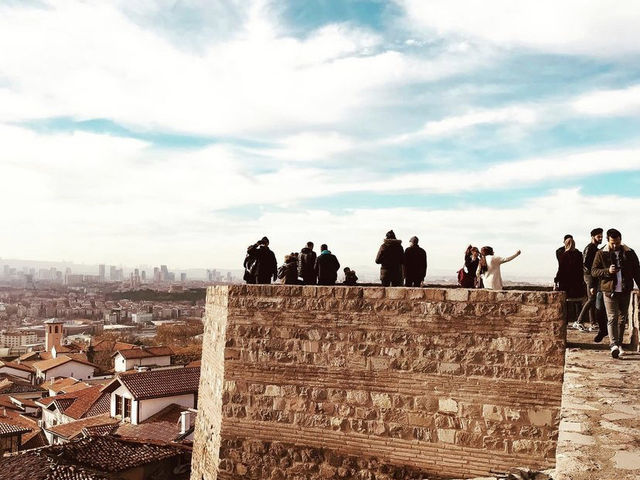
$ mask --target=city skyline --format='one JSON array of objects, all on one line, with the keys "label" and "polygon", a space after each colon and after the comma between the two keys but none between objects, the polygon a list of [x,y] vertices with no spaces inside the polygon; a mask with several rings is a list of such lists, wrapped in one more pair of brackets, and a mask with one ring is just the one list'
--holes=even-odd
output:
[{"label": "city skyline", "polygon": [[556,266],[554,251],[571,232],[582,249],[592,227],[618,228],[631,247],[640,248],[640,175],[640,32],[640,6],[628,0],[617,3],[614,11],[605,1],[521,4],[516,12],[503,0],[478,3],[410,0],[384,1],[347,0],[338,6],[321,0],[305,2],[234,1],[42,2],[10,2],[0,6],[0,118],[3,221],[6,232],[0,245],[0,257],[31,259],[69,258],[84,264],[137,265],[174,264],[185,270],[211,264],[225,270],[240,270],[247,246],[267,234],[280,264],[286,253],[300,250],[308,240],[328,244],[343,265],[376,269],[373,259],[386,230],[393,229],[405,244],[415,234],[429,254],[429,272],[456,272],[467,244],[490,245],[506,256],[521,248],[523,255],[505,268],[505,277],[554,277]]}]

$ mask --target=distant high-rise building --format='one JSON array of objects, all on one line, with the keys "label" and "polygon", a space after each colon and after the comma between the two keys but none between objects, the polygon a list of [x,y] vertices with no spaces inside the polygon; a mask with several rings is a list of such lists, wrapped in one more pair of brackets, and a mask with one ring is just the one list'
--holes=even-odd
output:
[{"label": "distant high-rise building", "polygon": [[106,269],[104,264],[100,264],[99,267],[99,277],[101,282],[104,282],[105,280]]},{"label": "distant high-rise building", "polygon": [[168,265],[161,265],[160,270],[160,280],[163,281],[169,281],[169,272],[167,266]]},{"label": "distant high-rise building", "polygon": [[180,279],[181,283],[185,283],[187,278],[187,274],[185,273],[181,273],[180,275]]},{"label": "distant high-rise building", "polygon": [[4,265],[3,268],[3,275],[5,278],[9,277],[10,273],[10,266],[8,265]]},{"label": "distant high-rise building", "polygon": [[160,270],[158,267],[154,267],[153,282],[156,283],[160,282],[161,280],[161,275]]},{"label": "distant high-rise building", "polygon": [[110,270],[109,279],[112,281],[117,281],[117,270],[115,266],[110,266]]},{"label": "distant high-rise building", "polygon": [[143,270],[141,273],[141,281],[144,282],[146,281],[146,271]]}]

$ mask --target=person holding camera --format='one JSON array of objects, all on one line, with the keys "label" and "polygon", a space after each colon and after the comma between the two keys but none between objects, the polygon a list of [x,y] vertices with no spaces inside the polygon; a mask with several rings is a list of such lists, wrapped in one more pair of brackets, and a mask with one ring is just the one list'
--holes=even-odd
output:
[{"label": "person holding camera", "polygon": [[622,343],[625,326],[627,322],[630,298],[634,283],[640,287],[640,265],[637,254],[630,248],[621,242],[621,233],[617,230],[612,228],[607,231],[607,243],[602,249],[597,251],[591,270],[591,275],[600,280],[600,289],[603,294],[605,308],[607,316],[607,329],[609,337],[611,354],[613,358],[621,358],[624,354]]},{"label": "person holding camera", "polygon": [[269,249],[269,239],[265,236],[253,245],[249,246],[247,250],[247,255],[245,259],[245,279],[247,283],[256,284],[270,284],[273,277],[274,282],[277,278],[277,263],[275,255],[273,251]]}]

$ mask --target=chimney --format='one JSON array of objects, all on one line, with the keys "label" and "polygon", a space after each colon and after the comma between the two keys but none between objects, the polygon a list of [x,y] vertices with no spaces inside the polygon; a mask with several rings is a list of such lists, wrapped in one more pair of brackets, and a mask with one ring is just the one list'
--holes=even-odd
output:
[{"label": "chimney", "polygon": [[191,416],[191,412],[189,411],[182,411],[180,415],[180,433],[181,435],[186,433],[191,427],[190,422]]}]

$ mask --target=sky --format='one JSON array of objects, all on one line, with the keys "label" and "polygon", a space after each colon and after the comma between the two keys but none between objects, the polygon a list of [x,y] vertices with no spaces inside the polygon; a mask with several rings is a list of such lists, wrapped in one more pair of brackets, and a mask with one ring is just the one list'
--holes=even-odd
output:
[{"label": "sky", "polygon": [[393,229],[404,244],[415,234],[429,255],[429,272],[456,274],[468,244],[493,246],[497,254],[509,255],[521,248],[522,256],[504,268],[504,277],[553,277],[557,266],[554,251],[571,232],[582,249],[593,227],[619,228],[625,242],[640,249],[640,3],[634,0],[578,0],[528,2],[508,0],[219,0],[3,0],[0,9],[0,257],[130,265],[167,263],[171,268],[241,268],[246,247],[266,234],[279,261],[308,242],[326,243],[344,266],[375,271],[374,257],[386,231]]}]

